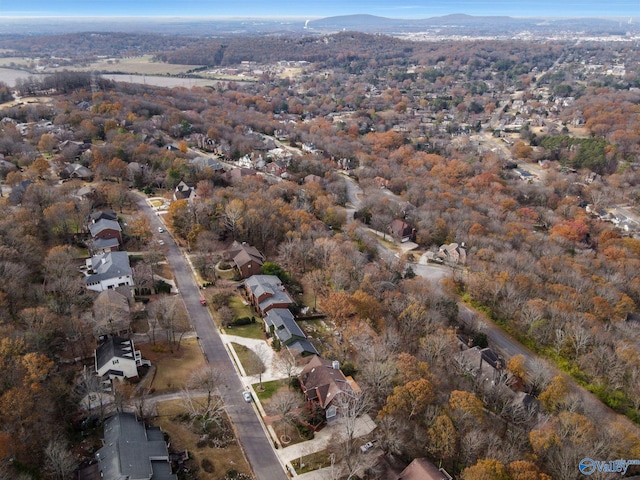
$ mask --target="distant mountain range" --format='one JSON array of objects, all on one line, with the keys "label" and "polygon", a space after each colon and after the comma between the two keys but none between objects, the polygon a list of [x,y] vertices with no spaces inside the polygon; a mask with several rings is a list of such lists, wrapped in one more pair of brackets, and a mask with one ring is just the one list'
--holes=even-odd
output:
[{"label": "distant mountain range", "polygon": [[458,14],[419,19],[396,19],[364,14],[331,17],[309,20],[304,19],[250,18],[191,18],[143,17],[41,18],[5,18],[0,20],[0,35],[26,35],[33,36],[91,31],[96,32],[153,33],[182,35],[195,37],[206,36],[251,35],[307,35],[331,33],[342,31],[355,31],[364,33],[397,35],[422,33],[428,36],[460,36],[479,37],[484,36],[501,37],[511,37],[524,34],[544,38],[563,33],[579,36],[600,35],[640,35],[640,18],[546,18],[495,16],[475,16]]},{"label": "distant mountain range", "polygon": [[629,32],[640,33],[636,19],[584,18],[547,18],[495,16],[474,16],[462,14],[449,15],[422,19],[393,19],[370,15],[354,15],[330,17],[311,21],[307,24],[308,29],[323,31],[351,30],[366,33],[381,33],[394,34],[428,32],[438,32],[444,34],[476,34],[499,35],[527,31],[531,33],[544,34],[552,32],[563,32],[606,35],[624,35]]}]

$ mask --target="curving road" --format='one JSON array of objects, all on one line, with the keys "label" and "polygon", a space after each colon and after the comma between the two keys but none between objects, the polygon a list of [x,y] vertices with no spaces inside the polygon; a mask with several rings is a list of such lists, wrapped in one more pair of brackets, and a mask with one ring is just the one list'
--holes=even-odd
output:
[{"label": "curving road", "polygon": [[[197,333],[203,351],[210,365],[221,373],[224,386],[220,392],[226,406],[227,412],[235,428],[237,437],[257,480],[284,480],[288,478],[280,462],[273,449],[273,444],[267,435],[252,403],[245,402],[242,396],[243,386],[219,334],[208,308],[203,308],[199,302],[201,295],[199,288],[194,279],[191,268],[182,252],[168,233],[163,233],[159,235],[165,243],[164,248],[166,258],[173,271],[177,285],[183,297],[193,328]],[[140,197],[137,203],[140,210],[146,214],[153,232],[157,232],[159,227],[165,227],[144,198]]]},{"label": "curving road", "polygon": [[[628,431],[640,436],[640,428],[626,416],[618,414],[599,400],[596,396],[577,383],[573,378],[558,369],[543,357],[534,353],[494,322],[462,302],[458,302],[460,321],[477,330],[479,321],[482,323],[482,330],[487,336],[490,347],[507,358],[520,354],[525,358],[525,367],[530,370],[534,362],[543,362],[551,376],[561,375],[566,378],[570,393],[580,398],[584,411],[593,421],[601,424],[605,422],[610,424],[615,422],[619,425],[624,425]],[[430,281],[437,286],[443,278],[451,275],[451,271],[449,267],[438,265],[411,264],[415,274]],[[352,178],[345,176],[348,199],[356,208],[360,208],[363,194],[362,190]],[[396,252],[380,243],[380,248],[390,256]],[[353,220],[352,214],[348,219]]]}]

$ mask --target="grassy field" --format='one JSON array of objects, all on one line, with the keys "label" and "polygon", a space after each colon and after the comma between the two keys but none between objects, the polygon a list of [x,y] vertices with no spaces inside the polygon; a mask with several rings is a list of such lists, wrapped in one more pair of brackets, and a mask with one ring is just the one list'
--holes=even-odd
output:
[{"label": "grassy field", "polygon": [[254,365],[258,364],[259,359],[255,353],[250,349],[242,345],[235,343],[231,343],[247,375],[256,375],[259,373],[254,366]]},{"label": "grassy field", "polygon": [[259,339],[265,339],[265,335],[263,323],[258,317],[255,322],[247,325],[233,326],[226,327],[224,330],[225,334],[233,335],[246,338]]},{"label": "grassy field", "polygon": [[171,64],[159,62],[154,62],[151,55],[143,55],[143,56],[124,58],[108,58],[92,63],[88,67],[84,67],[79,70],[97,71],[120,72],[130,74],[153,75],[161,75],[170,74],[168,75],[182,74],[200,66],[194,65],[189,65]]},{"label": "grassy field", "polygon": [[331,466],[331,463],[328,451],[324,450],[319,452],[314,453],[292,460],[291,464],[299,475],[327,467]]},{"label": "grassy field", "polygon": [[274,415],[278,413],[269,409],[270,401],[271,397],[276,393],[282,390],[288,389],[287,382],[286,380],[272,380],[274,381],[263,382],[263,390],[259,392],[256,388],[256,393],[265,410],[268,415]]},{"label": "grassy field", "polygon": [[265,339],[264,325],[262,320],[258,317],[256,317],[250,306],[243,304],[243,299],[238,295],[233,295],[229,301],[228,304],[232,311],[234,318],[253,317],[255,318],[255,322],[250,324],[237,326],[226,327],[224,333],[247,338],[260,339]]},{"label": "grassy field", "polygon": [[[193,460],[192,465],[199,467],[196,477],[202,480],[217,480],[223,477],[228,470],[232,469],[245,474],[250,474],[251,470],[244,457],[241,449],[236,443],[222,449],[212,448],[199,442],[200,436],[189,428],[189,425],[179,420],[177,416],[184,412],[184,408],[180,400],[157,404],[158,416],[153,423],[169,435],[172,447],[175,451],[182,451],[186,449]],[[202,459],[207,459],[213,464],[213,471],[207,474],[202,467]]]},{"label": "grassy field", "polygon": [[[175,391],[181,389],[191,373],[200,367],[205,365],[205,361],[196,338],[188,338],[182,340],[180,350],[171,353],[169,349],[165,343],[157,342],[155,346],[150,343],[139,345],[138,346],[142,353],[143,358],[150,360],[152,364],[156,366],[156,373],[150,388],[157,393]],[[156,335],[156,341],[160,337]]]},{"label": "grassy field", "polygon": [[233,312],[235,318],[246,317],[250,317],[254,315],[250,305],[245,305],[243,302],[243,298],[238,295],[233,295],[230,299],[228,304]]}]

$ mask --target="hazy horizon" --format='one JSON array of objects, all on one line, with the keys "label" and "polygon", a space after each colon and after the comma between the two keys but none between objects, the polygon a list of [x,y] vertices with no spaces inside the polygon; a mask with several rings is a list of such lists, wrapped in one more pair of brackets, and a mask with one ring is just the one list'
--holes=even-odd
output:
[{"label": "hazy horizon", "polygon": [[179,2],[166,0],[133,2],[122,0],[114,0],[110,2],[88,2],[77,0],[65,0],[54,2],[47,0],[32,0],[16,5],[0,5],[0,16],[6,18],[49,18],[53,17],[94,18],[153,17],[166,18],[247,18],[284,19],[319,18],[344,15],[365,14],[398,19],[414,19],[456,14],[464,14],[478,16],[547,17],[636,17],[640,15],[640,3],[636,0],[620,0],[609,2],[573,0],[561,3],[550,0],[527,0],[516,3],[509,0],[495,0],[487,1],[473,0],[433,1],[429,2],[421,1],[391,5],[380,0],[359,0],[347,2],[335,0],[320,2],[301,2],[290,0],[275,2],[266,2],[258,0],[246,0],[238,2],[223,2],[216,0],[186,0]]}]

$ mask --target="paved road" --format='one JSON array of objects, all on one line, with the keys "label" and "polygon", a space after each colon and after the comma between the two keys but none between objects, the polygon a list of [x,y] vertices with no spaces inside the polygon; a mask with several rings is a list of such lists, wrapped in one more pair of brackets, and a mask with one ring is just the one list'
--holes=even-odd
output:
[{"label": "paved road", "polygon": [[506,359],[519,354],[524,356],[526,368],[530,370],[534,361],[543,363],[551,376],[561,375],[566,379],[570,394],[579,398],[586,416],[599,425],[618,423],[618,425],[624,425],[629,432],[640,435],[640,428],[627,417],[617,413],[600,401],[600,399],[580,385],[571,377],[558,369],[548,361],[529,349],[492,321],[463,303],[459,302],[459,318],[473,328],[478,328],[478,321],[482,322],[482,331],[487,335],[489,346],[503,355]]},{"label": "paved road", "polygon": [[[490,347],[497,350],[507,358],[520,354],[524,356],[526,369],[531,369],[534,361],[543,362],[552,376],[563,375],[567,380],[570,392],[580,398],[585,412],[591,418],[601,423],[611,423],[616,422],[627,427],[630,432],[640,435],[640,428],[627,417],[618,414],[600,401],[597,397],[574,381],[571,377],[558,370],[545,359],[530,350],[506,332],[498,325],[463,303],[459,301],[459,319],[474,329],[478,329],[478,319],[482,322],[483,332],[487,335]],[[451,272],[448,267],[437,265],[411,264],[415,273],[419,276],[429,280],[436,286],[445,277],[450,276]],[[348,200],[358,209],[363,198],[363,192],[354,180],[346,176]],[[380,249],[388,255],[394,255],[394,250],[380,244]],[[350,220],[354,219],[350,215]]]},{"label": "paved road", "polygon": [[[229,416],[235,427],[237,435],[255,475],[258,480],[284,480],[288,478],[273,449],[273,445],[265,432],[252,403],[246,403],[242,396],[243,387],[208,309],[201,306],[199,302],[201,294],[185,257],[167,232],[158,235],[165,243],[164,247],[166,258],[173,271],[177,285],[182,295],[194,329],[197,333],[203,350],[210,365],[221,374],[225,386],[221,390],[221,395],[225,403]],[[164,226],[143,197],[137,202],[140,209],[148,216],[152,230],[157,233],[159,227]]]}]

